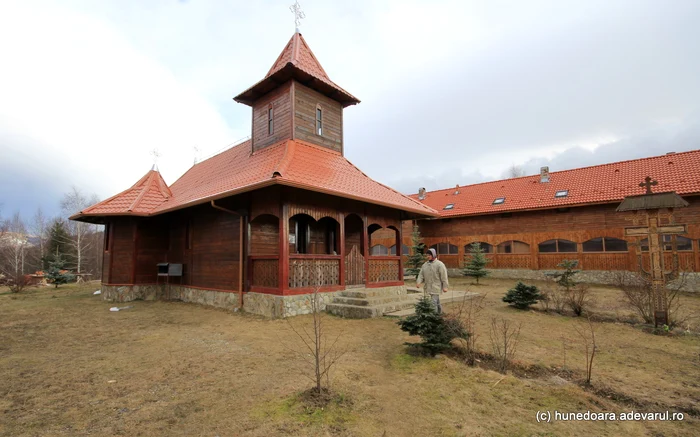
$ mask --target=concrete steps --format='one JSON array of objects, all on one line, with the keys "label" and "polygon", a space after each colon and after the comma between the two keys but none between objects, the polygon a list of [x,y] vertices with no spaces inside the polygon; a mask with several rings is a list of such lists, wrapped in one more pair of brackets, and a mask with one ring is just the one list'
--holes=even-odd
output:
[{"label": "concrete steps", "polygon": [[389,312],[394,312],[415,306],[415,299],[405,294],[399,294],[394,291],[390,291],[379,289],[358,289],[356,290],[348,290],[339,292],[332,302],[326,305],[326,312],[342,317],[349,318],[365,318],[380,317]]},{"label": "concrete steps", "polygon": [[[442,294],[440,300],[442,305],[453,303],[460,303],[466,299],[470,299],[480,295],[478,294],[480,293],[463,291],[449,291],[449,292]],[[395,317],[399,318],[415,314],[415,305],[393,312],[385,312],[383,316],[390,317]],[[424,295],[420,294],[409,294],[408,296],[414,300],[414,304]]]}]

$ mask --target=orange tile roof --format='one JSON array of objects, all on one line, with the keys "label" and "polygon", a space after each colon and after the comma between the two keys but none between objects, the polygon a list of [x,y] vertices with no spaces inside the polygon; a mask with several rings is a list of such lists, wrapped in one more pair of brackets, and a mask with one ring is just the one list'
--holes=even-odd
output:
[{"label": "orange tile roof", "polygon": [[203,203],[213,200],[275,184],[285,185],[389,207],[423,216],[437,216],[437,212],[417,201],[371,179],[346,159],[340,153],[299,140],[286,140],[251,154],[251,141],[242,143],[192,167],[169,188],[168,196],[163,195],[163,186],[152,181],[163,181],[158,171],[151,171],[130,189],[84,210],[70,218],[111,215],[154,215]]},{"label": "orange tile roof", "polygon": [[154,168],[147,173],[137,182],[130,188],[95,205],[91,206],[80,212],[79,215],[90,216],[112,215],[117,214],[140,215],[148,215],[156,208],[172,197],[172,193],[158,171]]},{"label": "orange tile roof", "polygon": [[255,100],[291,78],[300,79],[305,85],[315,89],[325,95],[331,96],[345,106],[360,103],[358,99],[333,82],[323,68],[300,33],[295,32],[265,77],[260,81],[234,98],[237,102],[252,105]]},{"label": "orange tile roof", "polygon": [[[626,196],[645,194],[643,189],[638,185],[649,175],[660,183],[652,189],[655,193],[674,191],[680,195],[700,194],[700,150],[693,151],[619,162],[550,173],[550,182],[541,183],[539,175],[508,179],[428,192],[422,203],[438,211],[441,217],[448,217],[545,208],[553,208],[587,204],[620,202]],[[566,197],[555,198],[555,192],[569,190]],[[504,204],[493,205],[494,199],[505,197]],[[447,204],[454,204],[452,209],[444,210]],[[418,194],[413,194],[411,198],[418,199]]]}]

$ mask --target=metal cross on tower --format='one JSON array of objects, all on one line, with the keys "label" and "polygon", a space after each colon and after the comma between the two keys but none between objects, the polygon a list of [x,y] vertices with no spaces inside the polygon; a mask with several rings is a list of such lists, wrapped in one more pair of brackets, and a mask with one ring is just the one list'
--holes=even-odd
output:
[{"label": "metal cross on tower", "polygon": [[299,0],[296,0],[294,4],[290,6],[290,10],[295,16],[295,24],[296,32],[299,32],[299,27],[301,23],[301,19],[305,19],[305,14],[301,9],[301,7],[298,1]]},{"label": "metal cross on tower", "polygon": [[154,170],[157,169],[157,164],[159,159],[162,155],[161,154],[157,148],[155,148],[150,151],[150,154],[153,158],[153,165],[152,169]]}]

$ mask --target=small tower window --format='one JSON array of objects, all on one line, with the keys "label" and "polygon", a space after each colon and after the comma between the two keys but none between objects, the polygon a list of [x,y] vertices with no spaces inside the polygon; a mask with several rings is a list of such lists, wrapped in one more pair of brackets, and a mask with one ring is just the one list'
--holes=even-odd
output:
[{"label": "small tower window", "polygon": [[268,134],[272,136],[274,128],[273,123],[273,109],[271,105],[268,109]]},{"label": "small tower window", "polygon": [[323,124],[322,115],[322,109],[318,107],[317,106],[316,113],[316,129],[317,135],[322,135],[323,131],[323,129],[322,122]]}]

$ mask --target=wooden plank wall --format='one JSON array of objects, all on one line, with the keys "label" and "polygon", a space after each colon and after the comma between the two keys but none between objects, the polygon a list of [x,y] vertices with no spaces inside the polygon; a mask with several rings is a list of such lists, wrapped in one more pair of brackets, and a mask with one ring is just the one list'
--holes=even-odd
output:
[{"label": "wooden plank wall", "polygon": [[191,258],[189,273],[189,285],[198,287],[222,290],[236,290],[238,281],[239,245],[239,217],[211,208],[208,210],[204,209],[192,217],[191,222],[192,241]]},{"label": "wooden plank wall", "polygon": [[[292,138],[292,114],[291,81],[290,81],[259,99],[252,108],[252,150],[256,151],[283,140]],[[268,132],[268,109],[272,104],[273,112],[273,132],[271,136]]]},{"label": "wooden plank wall", "polygon": [[146,284],[155,283],[157,279],[157,269],[156,264],[167,261],[170,234],[167,220],[160,219],[138,219],[136,222],[137,227],[135,277],[134,284]]},{"label": "wooden plank wall", "polygon": [[279,218],[268,214],[258,215],[254,220],[250,222],[250,255],[255,256],[262,256],[279,255],[279,244],[280,240],[279,231]]},{"label": "wooden plank wall", "polygon": [[111,275],[108,277],[111,284],[131,284],[133,279],[134,237],[134,226],[132,220],[128,218],[116,218],[109,221],[112,228],[112,234],[111,271]]},{"label": "wooden plank wall", "polygon": [[[318,92],[295,81],[294,86],[295,110],[294,137],[312,143],[340,152],[343,152],[342,105],[338,102],[325,96]],[[317,135],[316,128],[316,114],[317,104],[322,109],[323,117],[322,136]]]}]

